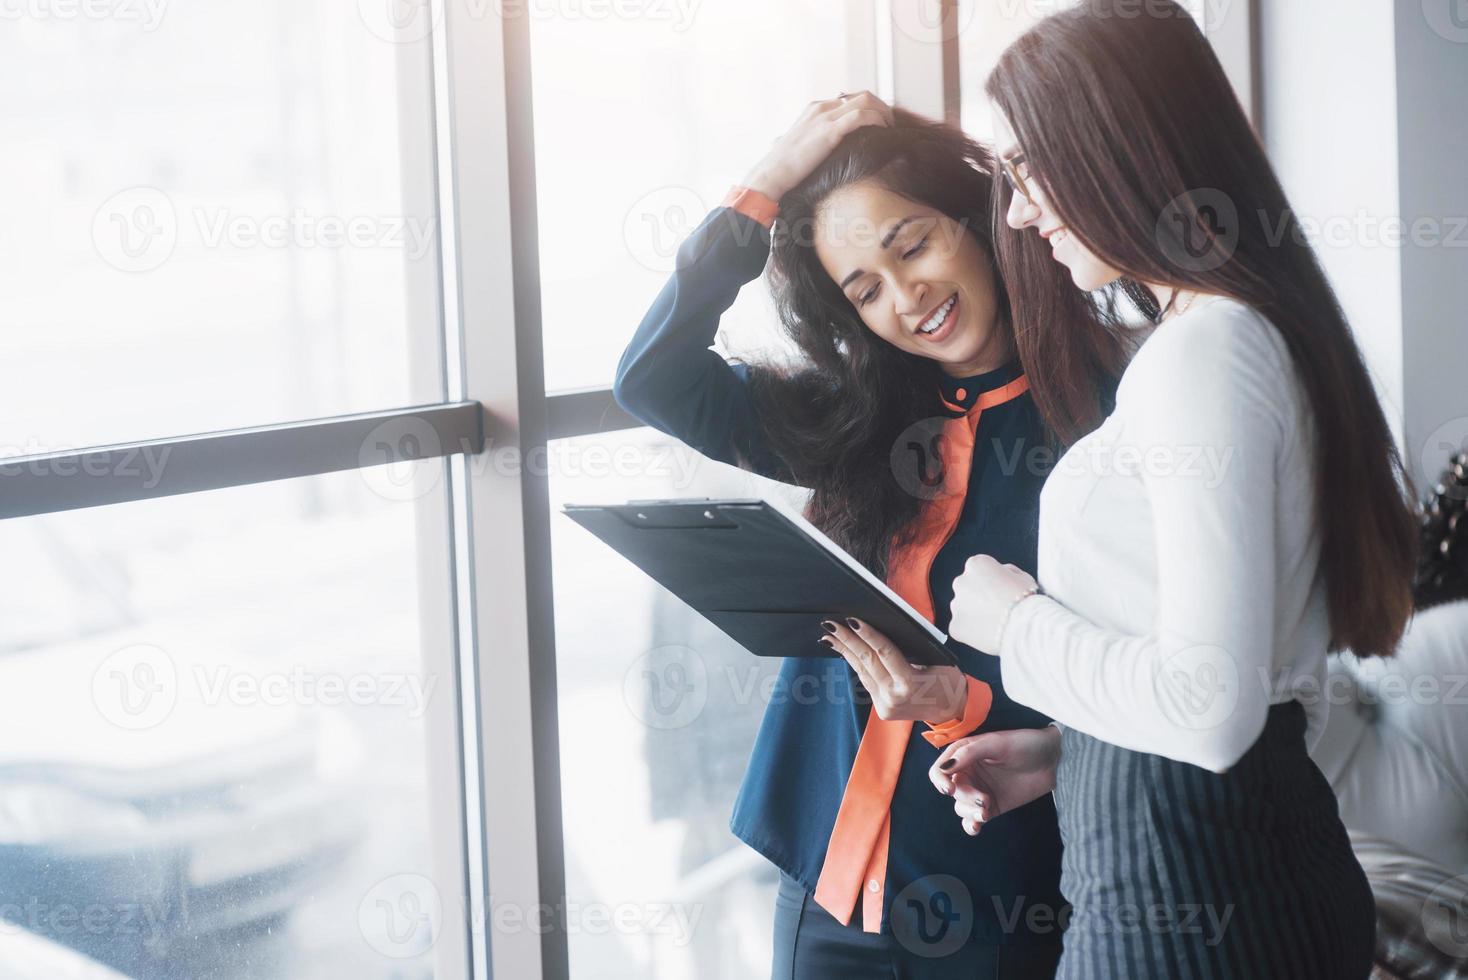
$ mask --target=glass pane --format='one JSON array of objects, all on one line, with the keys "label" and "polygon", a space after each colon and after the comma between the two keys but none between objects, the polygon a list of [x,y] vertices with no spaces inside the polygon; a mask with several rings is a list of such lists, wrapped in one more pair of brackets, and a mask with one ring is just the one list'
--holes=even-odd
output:
[{"label": "glass pane", "polygon": [[653,980],[739,980],[768,974],[777,870],[731,834],[727,824],[778,662],[752,656],[559,511],[562,505],[690,496],[748,497],[796,492],[704,458],[650,429],[553,442],[550,459],[563,806],[568,896],[571,975],[577,980],[643,977]]},{"label": "glass pane", "polygon": [[11,366],[0,402],[0,455],[22,454],[439,400],[435,384],[410,382],[410,327],[436,329],[431,296],[422,285],[438,265],[430,141],[423,137],[430,111],[426,42],[390,44],[391,32],[368,15],[386,4],[269,0],[240,4],[100,3],[24,3],[7,8],[0,44],[0,259],[6,298],[0,313],[0,360]]},{"label": "glass pane", "polygon": [[[711,0],[692,4],[608,4],[579,16],[533,16],[531,27],[540,251],[547,388],[561,390],[610,385],[620,353],[673,266],[676,246],[746,173],[811,100],[875,86],[874,0]],[[751,289],[725,318],[724,327],[738,335],[741,352],[764,345],[775,323],[762,290]]]},{"label": "glass pane", "polygon": [[430,977],[439,921],[399,919],[415,883],[437,880],[444,904],[456,893],[433,868],[456,866],[462,831],[457,809],[428,810],[434,781],[457,779],[457,753],[427,733],[457,716],[449,653],[425,646],[422,625],[446,614],[448,577],[420,554],[419,511],[436,497],[417,496],[381,468],[0,523],[0,845],[0,951],[18,933],[66,947],[133,978],[243,980]]},{"label": "glass pane", "polygon": [[[960,54],[961,127],[983,141],[993,141],[994,129],[990,104],[983,87],[1004,50],[1023,33],[1044,17],[1073,5],[1069,0],[1006,0],[996,3],[991,0],[958,0],[957,19]],[[1217,22],[1224,12],[1217,0],[1178,0],[1204,30]]]},{"label": "glass pane", "polygon": [[994,3],[990,0],[959,0],[958,13],[961,108],[961,126],[968,133],[987,142],[994,139],[994,126],[984,85],[1003,51],[1020,35],[1044,16],[1063,7],[1061,3]]}]

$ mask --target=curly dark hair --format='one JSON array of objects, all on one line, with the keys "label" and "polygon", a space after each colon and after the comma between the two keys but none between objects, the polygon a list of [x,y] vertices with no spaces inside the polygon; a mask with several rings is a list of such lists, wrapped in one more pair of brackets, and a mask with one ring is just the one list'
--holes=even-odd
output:
[{"label": "curly dark hair", "polygon": [[[1008,298],[994,258],[993,201],[995,164],[990,150],[955,127],[896,108],[891,126],[862,128],[846,137],[825,163],[780,201],[780,214],[772,233],[770,284],[783,326],[807,362],[794,371],[767,365],[750,366],[750,387],[766,439],[788,463],[799,483],[814,490],[806,516],[876,574],[885,575],[888,549],[909,539],[923,501],[900,484],[891,465],[891,451],[901,433],[916,421],[952,415],[939,397],[941,367],[936,361],[903,351],[874,334],[820,263],[812,238],[818,209],[836,190],[861,181],[874,181],[905,198],[940,211],[975,236],[994,270],[999,329],[1011,331]],[[1077,383],[1079,434],[1100,423],[1104,412],[1091,361]],[[1085,331],[1084,317],[1100,317],[1095,309],[1078,302],[1073,310],[1079,335],[1110,350],[1105,365],[1118,375],[1123,362],[1120,343],[1106,330]]]}]

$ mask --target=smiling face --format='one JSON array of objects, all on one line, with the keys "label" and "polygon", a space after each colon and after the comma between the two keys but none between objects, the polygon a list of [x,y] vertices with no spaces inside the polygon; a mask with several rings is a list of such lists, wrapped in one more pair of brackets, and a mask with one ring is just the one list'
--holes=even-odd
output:
[{"label": "smiling face", "polygon": [[814,232],[816,252],[827,274],[840,288],[867,327],[880,338],[902,350],[938,361],[946,373],[959,378],[1000,368],[1012,356],[1009,335],[997,325],[996,283],[989,256],[972,233],[942,212],[903,197],[873,181],[859,181],[830,194],[816,213]]},{"label": "smiling face", "polygon": [[1018,186],[1014,187],[1006,217],[1007,225],[1016,230],[1032,229],[1049,244],[1053,258],[1068,269],[1076,286],[1088,292],[1099,289],[1122,277],[1122,273],[1092,253],[1080,239],[1071,232],[1050,205],[1039,182],[1034,178],[1023,151],[1003,111],[996,105],[991,104],[996,134],[996,156],[1006,164],[1006,173],[1011,166],[1019,175]]}]

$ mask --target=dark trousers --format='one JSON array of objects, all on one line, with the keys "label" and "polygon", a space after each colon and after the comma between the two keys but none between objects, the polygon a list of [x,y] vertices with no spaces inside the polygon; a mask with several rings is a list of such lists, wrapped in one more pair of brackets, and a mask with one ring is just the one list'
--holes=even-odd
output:
[{"label": "dark trousers", "polygon": [[1052,980],[1060,954],[1060,946],[986,946],[969,942],[950,955],[939,958],[921,956],[905,948],[890,935],[862,932],[860,905],[848,926],[844,926],[818,905],[798,882],[782,874],[776,901],[772,980],[979,980]]}]

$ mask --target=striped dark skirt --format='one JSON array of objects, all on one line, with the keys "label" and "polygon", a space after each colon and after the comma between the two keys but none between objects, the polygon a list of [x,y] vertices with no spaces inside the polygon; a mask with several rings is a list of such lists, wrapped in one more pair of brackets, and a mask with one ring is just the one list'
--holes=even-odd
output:
[{"label": "striped dark skirt", "polygon": [[1166,978],[1249,980],[1278,977],[1293,980],[1354,980],[1371,974],[1376,916],[1368,882],[1350,847],[1331,787],[1305,751],[1305,710],[1293,701],[1271,708],[1264,732],[1236,766],[1223,775],[1154,755],[1128,751],[1067,728],[1055,793],[1063,844],[1061,891],[1073,905],[1058,976],[1070,980]]}]

